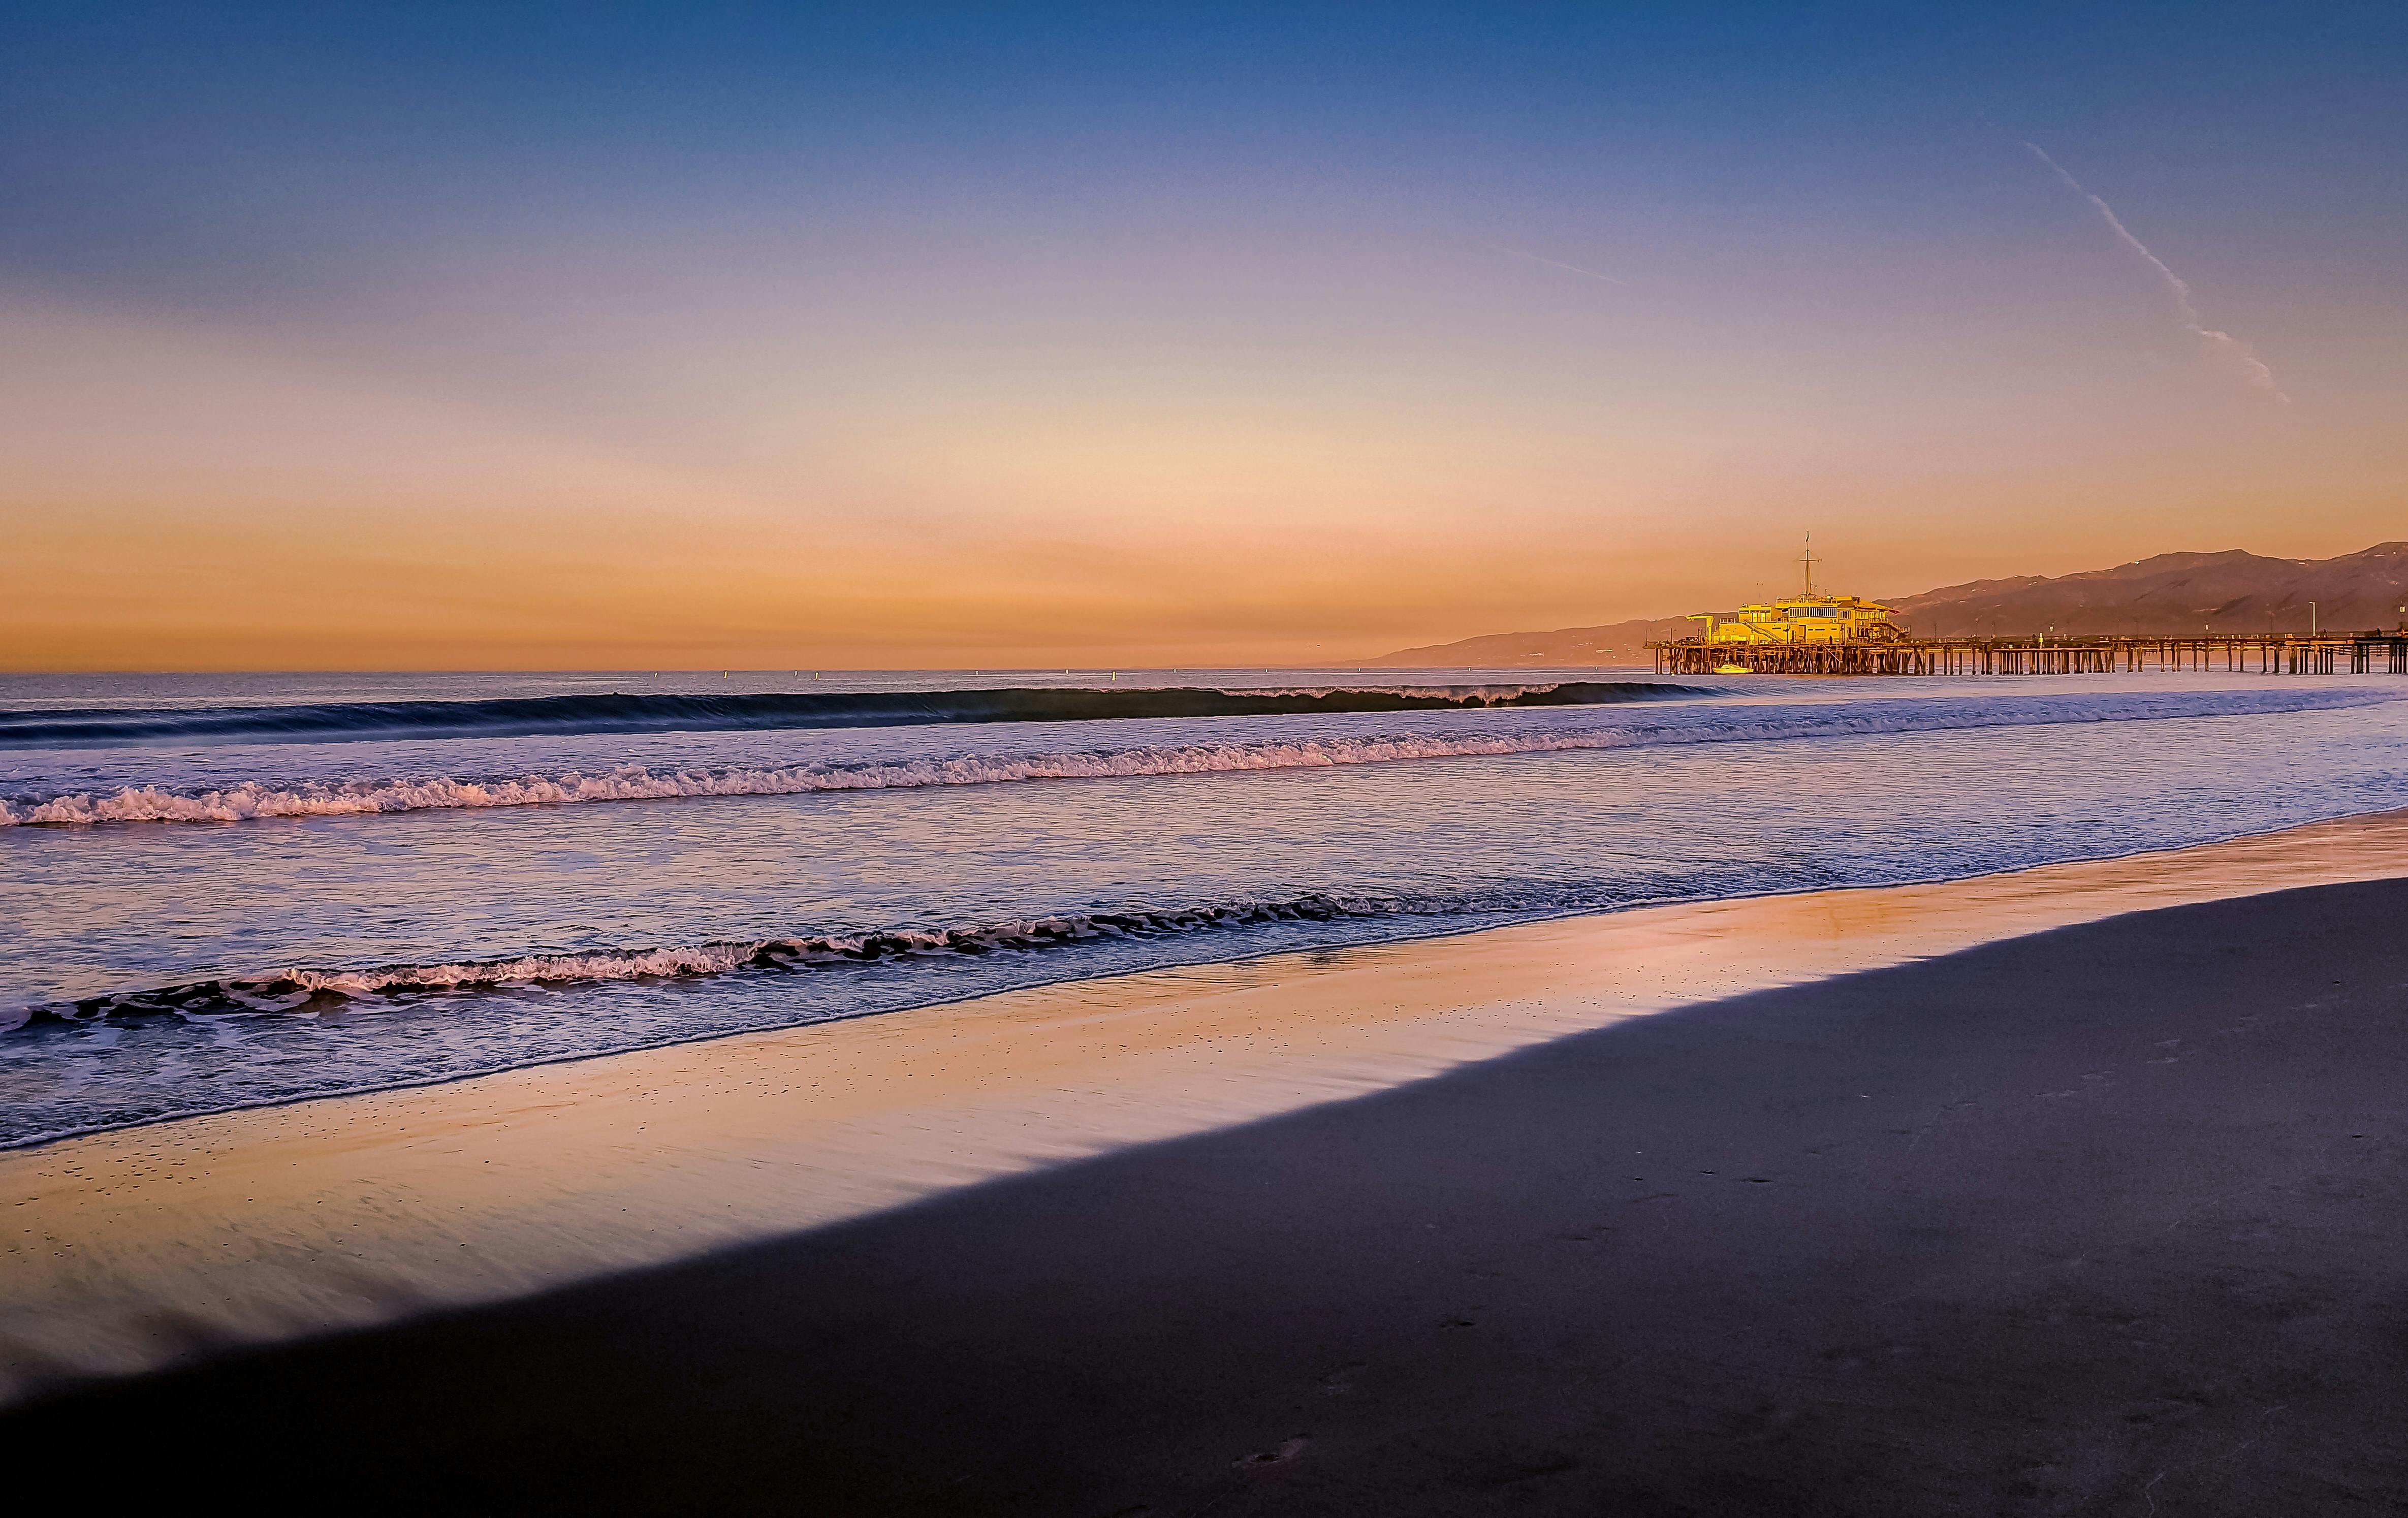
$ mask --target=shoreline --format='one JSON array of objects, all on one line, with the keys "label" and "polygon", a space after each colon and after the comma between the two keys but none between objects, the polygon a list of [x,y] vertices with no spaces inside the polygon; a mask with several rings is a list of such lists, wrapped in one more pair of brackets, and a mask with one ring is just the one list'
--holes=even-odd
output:
[{"label": "shoreline", "polygon": [[[996,991],[978,991],[902,1007],[849,1012],[808,1022],[674,1037],[659,1041],[552,1056],[466,1073],[340,1088],[0,1139],[0,1158],[61,1143],[185,1123],[351,1098],[422,1091],[523,1072],[746,1038],[769,1038],[874,1018],[924,1013],[1085,984],[1244,966],[1273,959],[1298,960],[1475,938],[1490,933],[1646,912],[1711,908],[1727,903],[1943,887],[2018,876],[2040,870],[2114,865],[2222,848],[2315,828],[2339,827],[2397,816],[2408,820],[2408,810],[2346,814],[2265,833],[2244,833],[2171,849],[2148,850],[2022,866],[1973,876],[1946,876],[1863,886],[1799,888],[1734,897],[1649,899],[1605,909],[1580,907],[1507,922],[1449,927],[1356,943],[1274,949],[1139,969],[1065,977]],[[713,970],[677,977],[697,981],[736,972]]]},{"label": "shoreline", "polygon": [[2143,911],[1606,1025],[1368,1094],[923,1197],[910,1205],[514,1300],[69,1392],[0,1415],[0,1444],[27,1464],[105,1468],[122,1501],[180,1500],[214,1474],[267,1506],[370,1492],[369,1505],[598,1512],[1180,1515],[1605,1513],[1713,1518],[2389,1511],[2408,1505],[2408,880],[2390,878]]},{"label": "shoreline", "polygon": [[866,1216],[983,1181],[1340,1102],[1655,1012],[1830,979],[2135,911],[2408,872],[2408,814],[2387,812],[2187,849],[1950,881],[1653,907],[1351,949],[1310,951],[1050,985],[924,1009],[535,1067],[426,1086],[276,1105],[105,1132],[0,1153],[0,1182],[22,1198],[8,1284],[0,1290],[0,1397],[199,1361],[227,1352],[494,1302]]}]

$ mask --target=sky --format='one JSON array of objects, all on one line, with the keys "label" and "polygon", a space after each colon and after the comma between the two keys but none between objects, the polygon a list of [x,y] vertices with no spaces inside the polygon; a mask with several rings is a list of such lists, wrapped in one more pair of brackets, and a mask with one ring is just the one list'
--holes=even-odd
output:
[{"label": "sky", "polygon": [[1676,614],[1787,590],[1807,532],[1829,589],[1896,595],[1978,577],[2076,571],[2172,550],[2326,556],[2408,535],[2408,12],[2400,6],[1509,6],[120,5],[20,0],[0,61],[0,668],[1131,667],[1328,662],[1475,634]]}]

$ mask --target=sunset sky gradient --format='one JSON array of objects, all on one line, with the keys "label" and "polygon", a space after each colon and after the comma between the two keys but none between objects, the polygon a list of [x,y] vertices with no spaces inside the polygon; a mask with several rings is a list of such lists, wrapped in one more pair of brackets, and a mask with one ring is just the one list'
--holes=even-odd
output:
[{"label": "sunset sky gradient", "polygon": [[1678,613],[1786,587],[1805,531],[1839,589],[1895,594],[1976,576],[2066,572],[2179,548],[2323,556],[2408,535],[2408,9],[2395,5],[1992,7],[314,6],[29,4],[0,62],[0,664],[11,668],[882,666],[1322,663],[1484,632]]}]

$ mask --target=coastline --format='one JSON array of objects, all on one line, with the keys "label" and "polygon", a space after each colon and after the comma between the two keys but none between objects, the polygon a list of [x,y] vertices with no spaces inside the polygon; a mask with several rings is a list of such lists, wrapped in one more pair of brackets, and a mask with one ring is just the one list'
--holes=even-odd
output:
[{"label": "coastline", "polygon": [[322,1099],[98,1134],[0,1155],[0,1184],[22,1199],[0,1319],[0,1396],[195,1362],[234,1350],[500,1301],[869,1215],[982,1181],[1332,1104],[1660,1011],[1879,969],[2123,914],[2408,872],[2408,815],[2390,812],[2191,849],[1952,881],[1651,908],[1359,949],[1306,952],[1037,988],[945,1007],[517,1070],[432,1087]]},{"label": "coastline", "polygon": [[2143,911],[1602,1027],[1387,1090],[947,1193],[867,1217],[497,1305],[83,1389],[0,1414],[0,1449],[54,1468],[103,1468],[121,1501],[188,1500],[195,1479],[222,1478],[256,1503],[476,1504],[538,1511],[1270,1515],[1604,1512],[1692,1518],[2391,1511],[2408,1502],[2401,1337],[2408,1328],[2408,881],[2391,879]]}]

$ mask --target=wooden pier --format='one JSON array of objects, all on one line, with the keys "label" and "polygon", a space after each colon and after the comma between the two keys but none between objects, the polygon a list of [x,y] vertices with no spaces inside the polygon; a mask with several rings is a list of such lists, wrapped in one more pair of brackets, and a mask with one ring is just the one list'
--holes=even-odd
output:
[{"label": "wooden pier", "polygon": [[1701,638],[1648,643],[1658,674],[1709,675],[1736,665],[1754,674],[1858,676],[1902,675],[2058,675],[2146,670],[2209,670],[2265,674],[2408,673],[2408,629],[2315,635],[2207,635],[2193,637],[2051,637],[1929,639],[1854,639],[1816,642],[1713,643]]}]

